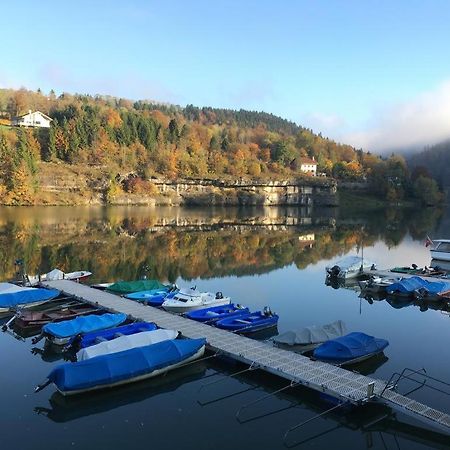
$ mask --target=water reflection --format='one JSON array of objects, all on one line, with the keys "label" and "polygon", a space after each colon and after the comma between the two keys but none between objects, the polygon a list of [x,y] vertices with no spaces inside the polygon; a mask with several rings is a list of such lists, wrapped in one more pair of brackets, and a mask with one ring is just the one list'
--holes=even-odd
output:
[{"label": "water reflection", "polygon": [[390,247],[398,245],[408,233],[415,239],[421,239],[439,224],[440,214],[439,210],[423,211],[387,210],[357,215],[331,208],[313,211],[305,208],[185,209],[128,207],[106,208],[55,207],[17,208],[0,207],[0,247],[2,255],[1,268],[4,278],[15,278],[14,260],[24,258],[29,273],[44,273],[56,267],[66,271],[82,269],[93,271],[95,281],[139,278],[143,275],[173,282],[180,277],[186,279],[266,273],[293,263],[300,269],[359,247],[372,245],[381,239]]}]

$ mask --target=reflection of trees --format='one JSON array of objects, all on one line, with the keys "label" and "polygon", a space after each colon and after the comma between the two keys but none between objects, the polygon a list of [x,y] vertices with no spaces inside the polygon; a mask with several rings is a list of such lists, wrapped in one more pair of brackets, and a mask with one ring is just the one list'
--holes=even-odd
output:
[{"label": "reflection of trees", "polygon": [[[402,210],[379,211],[358,216],[339,217],[336,227],[327,225],[293,226],[261,226],[267,223],[267,217],[263,216],[246,222],[239,218],[239,225],[233,224],[233,216],[226,217],[226,226],[221,221],[220,216],[198,211],[189,226],[178,226],[168,217],[162,220],[139,211],[126,210],[126,214],[113,210],[101,210],[101,214],[90,214],[88,209],[62,218],[59,209],[48,208],[43,215],[33,215],[33,210],[0,218],[0,234],[1,268],[4,279],[14,277],[14,259],[24,258],[29,273],[43,273],[55,267],[68,271],[82,269],[92,270],[97,280],[135,279],[144,276],[173,281],[179,277],[186,279],[263,273],[295,263],[298,268],[304,268],[321,260],[330,259],[361,245],[370,246],[381,238],[389,246],[397,246],[409,231],[414,238],[421,238],[435,226],[441,214],[435,210],[425,210],[418,213]],[[298,238],[305,234],[312,234],[313,241],[304,241]],[[190,220],[183,216],[183,224]],[[179,211],[173,210],[173,218]]]}]

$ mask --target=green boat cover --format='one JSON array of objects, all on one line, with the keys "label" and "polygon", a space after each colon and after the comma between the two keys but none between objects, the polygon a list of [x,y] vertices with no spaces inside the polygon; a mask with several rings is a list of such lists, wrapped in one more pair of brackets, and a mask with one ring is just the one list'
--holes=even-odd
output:
[{"label": "green boat cover", "polygon": [[143,291],[152,290],[162,289],[166,287],[165,285],[161,283],[157,280],[149,280],[145,280],[127,281],[120,281],[113,284],[107,288],[108,291],[113,292],[119,294],[126,294]]}]

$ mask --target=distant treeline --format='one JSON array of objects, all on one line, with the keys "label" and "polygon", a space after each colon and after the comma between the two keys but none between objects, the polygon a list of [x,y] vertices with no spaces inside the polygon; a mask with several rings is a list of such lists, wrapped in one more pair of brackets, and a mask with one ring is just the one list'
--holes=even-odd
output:
[{"label": "distant treeline", "polygon": [[[3,117],[0,129],[0,196],[2,203],[21,204],[32,203],[39,190],[38,181],[39,163],[43,161],[106,167],[111,178],[110,189],[149,189],[145,182],[152,176],[166,177],[280,179],[306,176],[301,170],[302,158],[315,158],[318,173],[340,179],[366,181],[374,193],[391,201],[398,201],[406,197],[417,196],[425,203],[433,204],[440,200],[434,181],[423,175],[420,181],[411,178],[404,158],[395,155],[385,160],[368,152],[335,142],[285,119],[263,112],[212,108],[182,107],[142,101],[134,102],[116,97],[61,94],[58,98],[52,90],[47,96],[39,90],[35,92],[22,90],[0,90],[0,113]],[[20,130],[8,127],[8,118],[23,114],[29,110],[38,110],[53,118],[51,129]],[[114,177],[118,173],[130,174],[143,182],[115,186]]]}]

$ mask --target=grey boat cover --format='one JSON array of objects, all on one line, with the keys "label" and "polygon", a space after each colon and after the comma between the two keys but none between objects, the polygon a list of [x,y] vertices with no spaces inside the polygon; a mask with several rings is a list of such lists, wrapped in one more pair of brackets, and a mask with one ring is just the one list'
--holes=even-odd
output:
[{"label": "grey boat cover", "polygon": [[86,360],[100,355],[116,353],[138,347],[146,346],[167,340],[174,340],[178,335],[178,331],[163,329],[155,330],[137,333],[130,335],[123,335],[111,340],[98,343],[98,344],[81,349],[77,354],[77,360],[80,361]]},{"label": "grey boat cover", "polygon": [[322,343],[332,339],[334,339],[344,335],[347,333],[346,327],[344,321],[339,320],[322,326],[313,326],[302,328],[304,329],[289,331],[285,332],[273,338],[274,342],[287,345],[306,345]]}]

